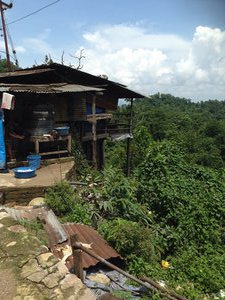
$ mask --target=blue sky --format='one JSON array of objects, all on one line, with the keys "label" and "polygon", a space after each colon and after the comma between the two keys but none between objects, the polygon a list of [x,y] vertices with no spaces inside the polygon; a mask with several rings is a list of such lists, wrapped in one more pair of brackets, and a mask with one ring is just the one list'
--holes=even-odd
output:
[{"label": "blue sky", "polygon": [[[168,93],[178,96],[190,98],[196,101],[216,98],[221,100],[225,100],[225,0],[104,0],[81,0],[61,0],[44,10],[25,19],[8,26],[16,49],[19,62],[22,67],[31,66],[35,63],[42,64],[45,54],[50,54],[54,61],[60,62],[63,50],[65,63],[77,66],[77,61],[71,55],[78,55],[80,49],[84,49],[83,70],[97,75],[106,73],[110,79],[122,82],[131,88],[147,94],[152,94],[157,92]],[[23,0],[14,0],[12,9],[5,11],[8,24],[40,8],[53,2],[53,0],[41,0],[37,1]],[[0,50],[5,51],[1,39]]]}]

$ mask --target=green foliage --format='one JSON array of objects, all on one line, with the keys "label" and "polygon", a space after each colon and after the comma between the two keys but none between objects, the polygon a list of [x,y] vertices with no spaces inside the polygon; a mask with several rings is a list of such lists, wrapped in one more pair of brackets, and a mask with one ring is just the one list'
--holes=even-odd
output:
[{"label": "green foliage", "polygon": [[[0,59],[0,73],[4,72],[8,72],[9,71],[8,68],[7,60],[5,59]],[[12,72],[13,71],[14,71],[18,69],[18,68],[15,64],[11,62],[10,64]]]},{"label": "green foliage", "polygon": [[102,181],[100,187],[93,189],[93,193],[98,195],[95,203],[101,215],[105,218],[111,219],[116,217],[121,216],[125,219],[130,220],[137,221],[146,224],[151,223],[151,217],[148,212],[145,206],[138,203],[136,197],[136,184],[135,180],[130,179],[124,176],[120,170],[110,167],[104,169],[102,176]]},{"label": "green foliage", "polygon": [[143,226],[136,222],[124,220],[124,219],[119,218],[112,221],[107,221],[100,223],[99,228],[100,232],[106,239],[122,256],[126,258],[127,262],[131,261],[137,257],[141,257],[143,261],[151,262],[154,261],[160,257],[160,249],[156,243],[155,244],[154,235],[152,229]]},{"label": "green foliage", "polygon": [[62,182],[48,189],[45,195],[46,203],[46,204],[50,206],[57,215],[61,217],[62,216],[71,212],[74,201],[74,192],[71,186],[66,182]]},{"label": "green foliage", "polygon": [[222,240],[223,228],[222,226],[225,215],[224,201],[225,193],[225,186],[221,173],[214,171],[205,169],[201,167],[188,164],[180,149],[173,144],[166,142],[164,143],[157,143],[149,148],[148,154],[138,172],[140,200],[154,213],[157,222],[161,228],[161,234],[164,238],[165,244],[169,252],[174,253],[175,250],[186,247],[191,244],[197,245],[203,249],[209,244],[213,245],[217,244],[220,245]]},{"label": "green foliage", "polygon": [[131,292],[123,291],[121,291],[117,290],[119,291],[115,291],[111,294],[114,296],[122,300],[132,300],[135,298],[133,297]]},{"label": "green foliage", "polygon": [[28,232],[35,235],[39,240],[42,244],[47,245],[48,238],[46,232],[44,231],[43,224],[42,225],[41,221],[34,219],[35,220],[26,219],[23,219],[19,220],[19,223],[26,228]]},{"label": "green foliage", "polygon": [[90,210],[88,205],[80,199],[78,195],[74,193],[73,188],[66,182],[61,182],[53,187],[49,188],[46,193],[45,197],[46,203],[56,214],[56,215],[60,217],[63,222],[74,222],[87,224],[91,224],[90,214]]}]

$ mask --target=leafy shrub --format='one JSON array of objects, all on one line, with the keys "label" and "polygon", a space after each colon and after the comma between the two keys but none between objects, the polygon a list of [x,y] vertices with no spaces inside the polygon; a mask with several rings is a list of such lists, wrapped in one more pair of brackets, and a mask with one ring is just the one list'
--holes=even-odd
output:
[{"label": "leafy shrub", "polygon": [[74,222],[87,224],[91,224],[90,215],[90,209],[89,205],[81,200],[78,195],[74,193],[73,188],[66,182],[62,182],[50,188],[46,192],[45,199],[46,197],[46,203],[56,214],[56,215],[60,217],[63,222]]},{"label": "leafy shrub", "polygon": [[225,196],[225,184],[221,173],[198,166],[188,164],[180,149],[172,143],[166,142],[153,144],[149,149],[148,155],[140,168],[138,172],[139,187],[138,191],[141,202],[146,205],[154,213],[156,221],[161,226],[161,234],[164,238],[165,243],[171,254],[182,247],[187,247],[191,244],[203,249],[209,244],[215,245],[216,244],[220,245],[222,241],[223,225],[225,214],[224,200]]},{"label": "leafy shrub", "polygon": [[160,249],[154,240],[154,235],[152,229],[142,226],[136,222],[130,221],[118,218],[111,221],[107,221],[103,222],[99,225],[99,231],[114,248],[123,256],[129,261],[129,259],[133,259],[135,257],[141,257],[145,262],[149,262],[154,261],[160,257]]},{"label": "leafy shrub", "polygon": [[104,169],[103,174],[103,181],[101,193],[102,198],[105,211],[108,218],[120,217],[121,216],[125,219],[140,222],[146,224],[151,223],[151,217],[148,211],[144,205],[140,205],[137,201],[136,197],[136,193],[137,185],[134,179],[126,178],[123,173],[115,168],[109,167]]},{"label": "leafy shrub", "polygon": [[52,210],[56,213],[56,215],[61,217],[62,216],[71,212],[74,201],[75,194],[72,188],[67,182],[64,181],[48,189],[47,190],[45,195],[46,203],[46,204],[50,206]]}]

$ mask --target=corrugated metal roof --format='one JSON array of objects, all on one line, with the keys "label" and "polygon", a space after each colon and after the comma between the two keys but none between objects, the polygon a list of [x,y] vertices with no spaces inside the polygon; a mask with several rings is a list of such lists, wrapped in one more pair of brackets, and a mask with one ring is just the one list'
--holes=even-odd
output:
[{"label": "corrugated metal roof", "polygon": [[[96,230],[89,226],[81,224],[63,224],[63,228],[64,228],[68,235],[68,236],[77,235],[77,240],[82,243],[87,244],[91,244],[91,247],[94,252],[100,256],[107,260],[111,258],[120,258],[121,260],[121,257],[113,248],[109,246],[105,240],[100,236]],[[87,254],[83,252],[82,255],[82,262],[83,268],[88,268],[95,265],[100,262]],[[71,261],[70,259],[70,267],[72,266]]]},{"label": "corrugated metal roof", "polygon": [[0,206],[0,209],[4,209],[13,219],[18,220],[26,219],[33,220],[37,219],[37,218],[44,221],[43,226],[47,233],[49,238],[50,247],[53,248],[53,246],[58,245],[56,244],[62,243],[68,240],[68,236],[64,229],[52,210],[45,207],[17,206],[16,208],[12,208],[4,206]]},{"label": "corrugated metal roof", "polygon": [[[84,85],[87,86],[93,86],[97,87],[100,86],[105,85],[107,90],[111,96],[113,95],[118,98],[143,98],[146,96],[144,95],[129,89],[125,86],[119,83],[97,76],[61,64],[53,63],[49,65],[42,65],[27,69],[22,70],[18,70],[14,72],[2,73],[0,76],[0,82],[28,83],[46,83],[65,82]],[[45,69],[51,71],[50,73],[46,73]]]},{"label": "corrugated metal roof", "polygon": [[43,68],[41,69],[37,69],[33,70],[31,69],[19,70],[12,72],[8,72],[0,73],[0,78],[7,77],[22,76],[38,74],[43,73],[50,72],[54,72],[54,70],[49,68]]},{"label": "corrugated metal roof", "polygon": [[79,92],[100,92],[105,90],[101,88],[92,87],[74,84],[60,83],[56,83],[54,84],[0,84],[0,92],[20,92],[41,93],[39,94],[45,93],[43,94],[50,93],[58,93]]}]

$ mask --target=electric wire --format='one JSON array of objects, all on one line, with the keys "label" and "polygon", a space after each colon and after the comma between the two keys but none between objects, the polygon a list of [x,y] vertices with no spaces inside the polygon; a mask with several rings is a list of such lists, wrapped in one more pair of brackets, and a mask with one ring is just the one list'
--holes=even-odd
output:
[{"label": "electric wire", "polygon": [[10,25],[16,23],[25,19],[45,9],[61,1],[62,0],[57,0],[55,1],[54,1],[50,3],[49,4],[42,7],[37,10],[30,13],[24,16],[17,19],[6,24],[6,25]]}]

